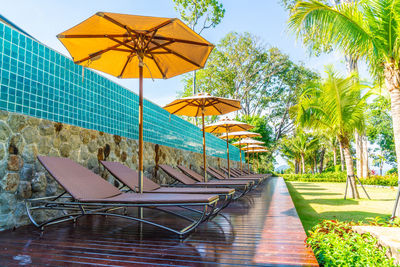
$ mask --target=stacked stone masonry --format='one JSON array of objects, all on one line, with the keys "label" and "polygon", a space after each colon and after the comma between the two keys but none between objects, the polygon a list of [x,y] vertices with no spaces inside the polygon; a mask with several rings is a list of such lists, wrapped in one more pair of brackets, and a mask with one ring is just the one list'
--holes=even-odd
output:
[{"label": "stacked stone masonry", "polygon": [[[53,195],[63,192],[62,188],[50,176],[37,160],[37,155],[43,155],[63,157],[67,157],[90,169],[115,185],[119,186],[117,181],[99,164],[99,160],[117,161],[127,165],[133,169],[137,169],[137,141],[119,136],[96,131],[19,114],[0,111],[0,230],[9,229],[30,223],[25,210],[24,200],[28,198]],[[174,166],[182,164],[199,172],[202,165],[202,154],[144,142],[144,165],[145,175],[160,184],[168,184],[174,181],[158,168],[158,164],[169,164]],[[208,164],[215,167],[226,166],[226,160],[218,157],[208,157]],[[239,162],[230,162],[234,167],[238,167]]]}]

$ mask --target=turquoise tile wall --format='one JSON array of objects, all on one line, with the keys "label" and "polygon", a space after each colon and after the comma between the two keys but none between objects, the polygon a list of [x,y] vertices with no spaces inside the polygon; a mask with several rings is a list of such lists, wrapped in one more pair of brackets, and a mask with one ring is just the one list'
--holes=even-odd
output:
[{"label": "turquoise tile wall", "polygon": [[[92,71],[85,69],[84,79],[82,79],[82,67],[73,63],[70,59],[0,22],[0,109],[78,126],[134,139],[138,139],[138,95]],[[163,109],[150,101],[144,100],[144,140],[148,142],[201,153],[202,149],[202,136],[199,128],[175,115],[171,115]],[[207,133],[207,155],[226,158],[226,143],[214,136]],[[239,151],[236,147],[230,146],[230,158],[239,162]]]}]

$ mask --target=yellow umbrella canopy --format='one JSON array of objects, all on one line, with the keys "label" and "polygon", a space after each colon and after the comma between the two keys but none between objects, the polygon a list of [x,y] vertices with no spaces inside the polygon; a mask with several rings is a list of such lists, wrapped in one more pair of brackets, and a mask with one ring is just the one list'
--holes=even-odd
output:
[{"label": "yellow umbrella canopy", "polygon": [[205,130],[206,132],[215,133],[227,133],[241,131],[246,131],[251,129],[255,127],[246,123],[233,120],[230,119],[226,117],[212,124],[205,126]]},{"label": "yellow umbrella canopy", "polygon": [[249,145],[245,147],[243,147],[243,150],[252,150],[265,149],[265,147],[260,145]]},{"label": "yellow umbrella canopy", "polygon": [[207,181],[206,160],[206,150],[205,133],[204,116],[218,115],[222,115],[227,113],[241,109],[241,105],[239,100],[225,98],[212,96],[207,93],[199,93],[199,94],[174,100],[174,101],[164,107],[164,108],[172,114],[194,117],[202,116],[203,145],[203,166],[205,181]]},{"label": "yellow umbrella canopy", "polygon": [[260,141],[250,138],[247,138],[243,139],[237,142],[233,143],[233,145],[257,145],[264,144],[264,142]]},{"label": "yellow umbrella canopy", "polygon": [[214,46],[188,27],[178,19],[174,18],[151,17],[103,12],[99,12],[82,22],[56,36],[67,49],[73,59],[74,63],[104,72],[120,78],[139,78],[139,168],[139,193],[143,193],[143,78],[169,78],[186,72],[195,70],[203,67]]},{"label": "yellow umbrella canopy", "polygon": [[[257,137],[261,137],[261,134],[253,132],[245,131],[237,131],[239,132],[234,132],[224,133],[218,137],[222,139],[223,139],[227,137],[228,135],[228,138],[237,139],[239,139],[239,141],[235,143],[233,143],[233,145],[237,145],[241,146],[241,142],[242,138]],[[240,153],[240,165],[241,173],[243,169],[242,164],[242,153]]]},{"label": "yellow umbrella canopy", "polygon": [[146,66],[143,70],[143,78],[169,78],[201,68],[205,65],[207,59],[214,46],[192,30],[181,21],[175,18],[152,17],[102,12],[97,13],[79,24],[57,35],[59,39],[68,50],[76,64],[95,69],[122,78],[140,78],[138,65],[142,62]]},{"label": "yellow umbrella canopy", "polygon": [[228,178],[230,178],[230,170],[229,151],[229,135],[227,135],[231,132],[244,131],[246,131],[251,129],[255,127],[243,122],[232,120],[226,117],[215,123],[209,125],[205,127],[205,131],[212,133],[226,133],[227,154],[228,172]]},{"label": "yellow umbrella canopy", "polygon": [[[243,150],[247,150],[245,152],[247,153],[248,159],[248,170],[250,170],[249,163],[250,157],[250,153],[253,153],[253,164],[254,164],[255,156],[255,154],[268,152],[268,151],[265,147],[257,145],[250,145],[252,146],[247,145],[247,147],[243,147]],[[258,165],[258,159],[257,161],[257,167]],[[254,169],[254,165],[253,166],[253,171]]]},{"label": "yellow umbrella canopy", "polygon": [[199,94],[183,98],[177,99],[163,107],[165,109],[172,114],[179,115],[194,117],[202,116],[203,113],[205,115],[203,116],[221,115],[229,113],[238,110],[242,108],[239,100],[225,98],[212,96],[207,93],[199,93]]},{"label": "yellow umbrella canopy", "polygon": [[225,139],[226,137],[227,134],[229,138],[233,139],[237,139],[241,140],[243,138],[257,137],[261,137],[261,134],[255,132],[243,131],[240,131],[236,132],[229,132],[228,134],[224,133],[219,136],[221,139]]},{"label": "yellow umbrella canopy", "polygon": [[269,151],[265,149],[256,149],[254,150],[247,150],[246,153],[265,153]]}]

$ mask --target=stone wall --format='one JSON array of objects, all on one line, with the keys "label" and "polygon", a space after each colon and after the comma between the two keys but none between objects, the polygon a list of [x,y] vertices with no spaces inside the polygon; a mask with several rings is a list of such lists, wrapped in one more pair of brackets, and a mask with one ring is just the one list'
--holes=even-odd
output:
[{"label": "stone wall", "polygon": [[[43,155],[68,157],[99,174],[113,184],[119,183],[99,164],[98,160],[105,160],[122,162],[133,169],[137,169],[137,140],[128,139],[120,136],[105,133],[19,114],[0,111],[0,230],[9,229],[30,223],[25,211],[24,199],[49,195],[53,195],[62,191],[58,184],[54,181],[37,160],[36,155]],[[144,168],[146,176],[161,184],[165,184],[173,182],[164,172],[158,169],[157,164],[166,164],[175,165],[182,164],[199,171],[202,164],[202,154],[144,142]],[[208,157],[208,164],[212,166],[226,166],[226,159],[214,157]],[[232,162],[232,166],[238,166],[239,162]]]}]

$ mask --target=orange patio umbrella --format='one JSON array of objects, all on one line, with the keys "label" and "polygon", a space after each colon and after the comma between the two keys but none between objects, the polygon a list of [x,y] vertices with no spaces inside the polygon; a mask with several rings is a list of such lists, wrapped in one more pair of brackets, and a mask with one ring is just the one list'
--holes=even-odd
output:
[{"label": "orange patio umbrella", "polygon": [[225,98],[212,96],[207,93],[199,93],[199,94],[175,100],[163,108],[172,114],[194,117],[202,116],[203,147],[203,160],[204,178],[207,183],[206,158],[206,144],[205,133],[204,116],[221,115],[235,111],[241,109],[241,105],[239,100]]},{"label": "orange patio umbrella", "polygon": [[139,192],[143,193],[143,78],[160,78],[164,79],[172,77],[201,68],[205,65],[206,61],[214,46],[188,27],[180,19],[172,18],[152,17],[102,12],[98,12],[86,20],[56,36],[68,50],[74,61],[77,64],[104,72],[120,78],[139,78],[139,188]]},{"label": "orange patio umbrella", "polygon": [[[220,136],[218,136],[222,139],[226,138],[227,135],[229,137],[227,138],[238,139],[239,139],[239,141],[232,144],[234,145],[238,145],[240,150],[243,150],[239,147],[241,147],[241,141],[243,138],[256,137],[261,137],[261,134],[254,132],[244,131],[241,131],[237,132],[225,133]],[[240,153],[240,165],[241,173],[243,172],[242,161],[242,153]]]},{"label": "orange patio umbrella", "polygon": [[227,152],[228,170],[228,178],[230,178],[230,171],[229,150],[229,132],[246,131],[251,129],[255,127],[246,123],[233,120],[232,120],[227,117],[222,119],[215,123],[209,125],[205,127],[205,131],[212,133],[225,133],[226,135]]},{"label": "orange patio umbrella", "polygon": [[[264,148],[265,149],[259,149],[249,150],[245,151],[249,154],[249,153],[253,153],[253,163],[254,161],[254,157],[255,157],[254,155],[257,154],[257,169],[259,166],[258,157],[258,153],[264,153],[268,152],[268,150]],[[249,167],[248,168],[249,170]]]},{"label": "orange patio umbrella", "polygon": [[[247,150],[247,153],[250,149],[254,150],[255,149],[260,149],[265,148],[257,144],[264,144],[264,142],[260,141],[250,138],[246,138],[241,141],[241,144],[246,145],[248,146],[244,147],[243,146],[243,150]],[[247,156],[248,162],[248,171],[250,171],[249,163],[250,159],[250,156],[248,152]],[[251,148],[253,145],[258,145],[255,148]]]}]

